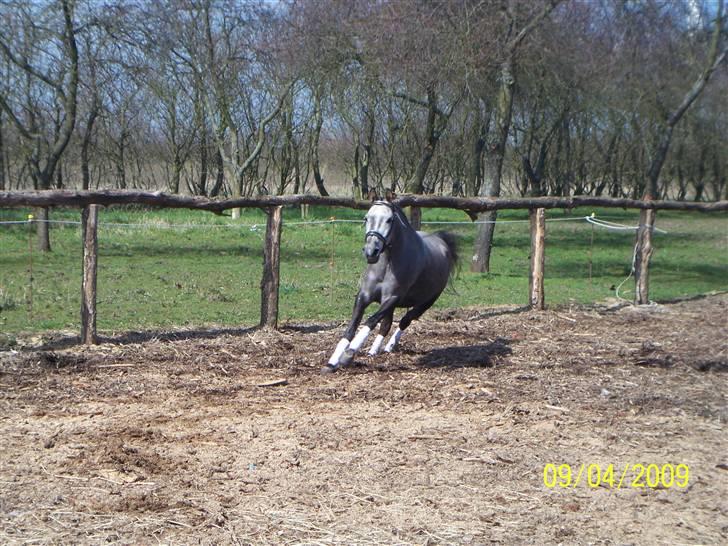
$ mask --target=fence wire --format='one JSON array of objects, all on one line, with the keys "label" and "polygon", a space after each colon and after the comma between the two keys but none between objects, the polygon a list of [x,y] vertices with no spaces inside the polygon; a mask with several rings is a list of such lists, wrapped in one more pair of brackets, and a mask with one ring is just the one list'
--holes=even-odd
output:
[{"label": "fence wire", "polygon": [[[146,213],[140,221],[105,221],[102,210],[99,223],[98,326],[101,331],[217,326],[230,327],[255,325],[259,321],[263,242],[265,235],[265,218],[237,222],[226,219],[218,222],[173,221],[161,214]],[[79,320],[81,265],[81,222],[66,218],[50,221],[53,252],[40,254],[35,247],[36,220],[0,219],[0,332],[78,330]],[[308,220],[286,217],[283,226],[281,249],[280,323],[313,323],[348,320],[364,264],[361,254],[363,232],[361,220],[334,218]],[[613,297],[621,282],[621,297],[630,298],[631,283],[624,283],[631,270],[637,216],[563,216],[550,213],[547,222],[545,293],[547,304],[591,303]],[[454,281],[435,306],[440,309],[527,304],[530,239],[528,219],[498,219],[489,274],[469,272],[477,223],[443,220],[422,222],[424,231],[444,229],[454,232],[460,240],[461,267]],[[688,282],[693,293],[726,288],[726,244],[725,225],[717,218],[708,220],[709,229],[671,215],[668,229],[656,229],[656,254],[652,267],[653,284],[659,294],[682,295],[680,282]],[[695,263],[696,245],[703,245],[705,251],[698,251],[703,264]]]}]

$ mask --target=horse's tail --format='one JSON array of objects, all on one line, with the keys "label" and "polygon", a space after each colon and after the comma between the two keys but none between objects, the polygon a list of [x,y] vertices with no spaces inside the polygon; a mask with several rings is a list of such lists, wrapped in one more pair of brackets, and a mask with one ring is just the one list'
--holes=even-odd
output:
[{"label": "horse's tail", "polygon": [[451,281],[458,269],[459,264],[458,240],[455,234],[445,231],[439,231],[434,234],[441,239],[446,244],[448,251],[448,257],[450,269],[449,274]]}]

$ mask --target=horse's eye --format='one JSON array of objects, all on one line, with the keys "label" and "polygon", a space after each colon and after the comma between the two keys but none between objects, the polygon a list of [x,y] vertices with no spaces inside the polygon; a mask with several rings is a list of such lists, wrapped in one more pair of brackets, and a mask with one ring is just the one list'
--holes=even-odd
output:
[{"label": "horse's eye", "polygon": [[393,219],[393,217],[392,219],[391,217],[387,219],[387,223],[392,223]]}]

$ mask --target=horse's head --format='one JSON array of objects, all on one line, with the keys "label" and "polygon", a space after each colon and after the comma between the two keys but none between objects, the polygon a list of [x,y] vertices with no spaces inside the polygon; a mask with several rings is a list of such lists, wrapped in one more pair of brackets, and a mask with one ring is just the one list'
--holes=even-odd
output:
[{"label": "horse's head", "polygon": [[381,255],[391,243],[395,228],[396,211],[394,205],[386,201],[374,201],[367,213],[365,217],[365,244],[363,251],[368,263],[373,264],[377,263]]}]

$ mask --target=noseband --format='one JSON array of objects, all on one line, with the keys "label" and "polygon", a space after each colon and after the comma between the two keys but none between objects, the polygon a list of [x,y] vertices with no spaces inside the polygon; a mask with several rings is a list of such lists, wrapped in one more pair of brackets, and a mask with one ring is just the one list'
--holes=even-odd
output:
[{"label": "noseband", "polygon": [[[387,239],[387,238],[377,231],[373,230],[371,230],[365,233],[365,241],[371,236],[373,236],[379,239],[383,244],[383,248],[387,248],[391,246],[391,244]],[[391,234],[391,229],[390,232]]]}]

